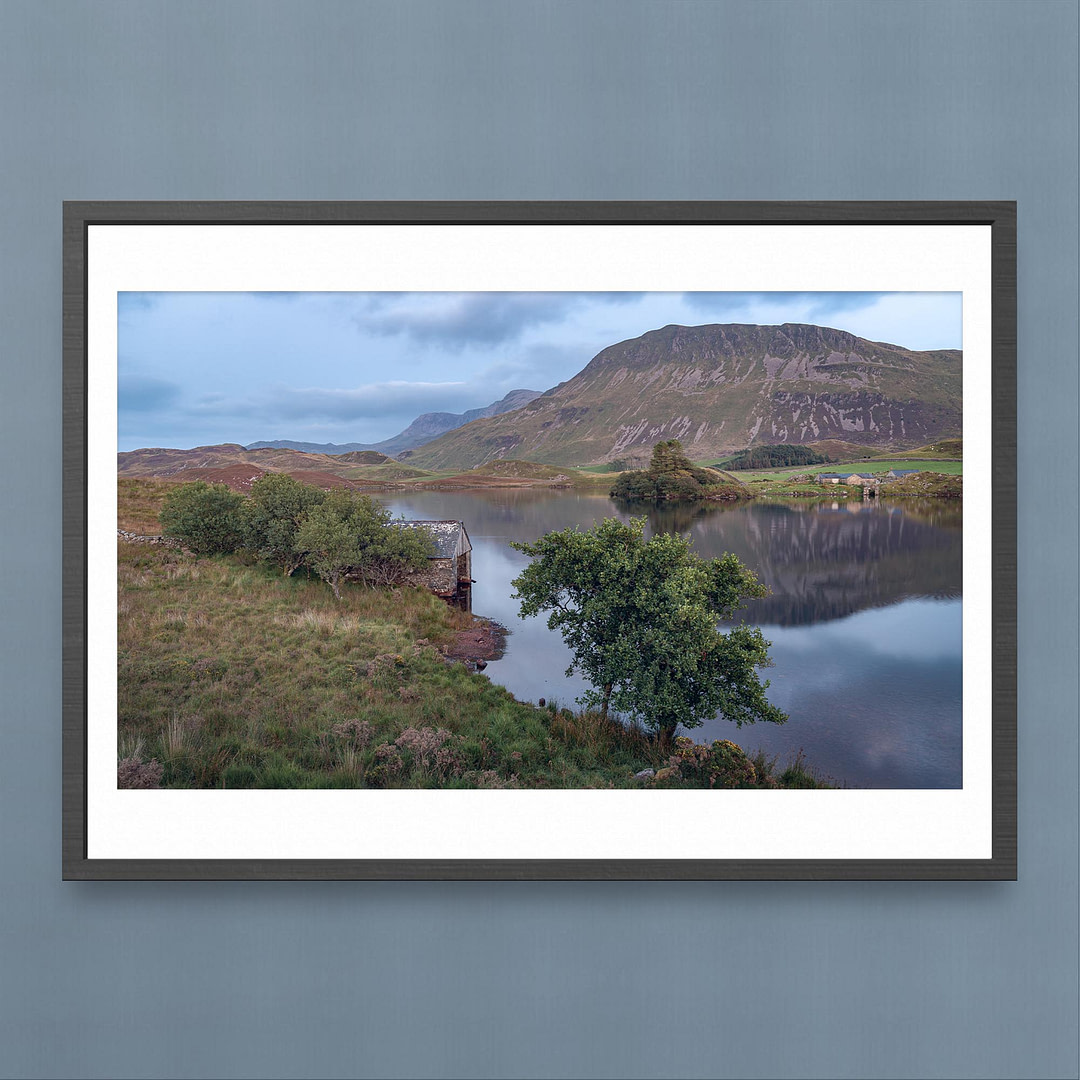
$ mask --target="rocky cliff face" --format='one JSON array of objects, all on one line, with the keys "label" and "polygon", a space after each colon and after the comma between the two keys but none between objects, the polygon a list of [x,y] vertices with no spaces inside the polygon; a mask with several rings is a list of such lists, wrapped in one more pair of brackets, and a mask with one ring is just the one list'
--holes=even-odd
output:
[{"label": "rocky cliff face", "polygon": [[844,331],[806,324],[771,326],[729,324],[691,327],[668,326],[602,350],[578,375],[512,413],[478,420],[440,437],[410,454],[409,463],[428,468],[469,467],[504,456],[555,464],[581,464],[612,460],[663,439],[679,438],[694,459],[723,454],[757,443],[807,443],[836,438],[869,445],[909,447],[962,433],[962,354],[957,350],[921,352],[863,339]]}]

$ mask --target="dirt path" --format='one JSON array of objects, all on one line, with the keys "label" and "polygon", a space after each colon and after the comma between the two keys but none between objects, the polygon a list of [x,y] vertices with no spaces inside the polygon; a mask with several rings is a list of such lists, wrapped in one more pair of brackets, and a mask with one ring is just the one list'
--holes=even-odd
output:
[{"label": "dirt path", "polygon": [[482,668],[488,661],[500,658],[503,654],[508,630],[489,619],[473,616],[473,625],[455,632],[452,642],[443,648],[444,656],[450,661],[459,661]]}]

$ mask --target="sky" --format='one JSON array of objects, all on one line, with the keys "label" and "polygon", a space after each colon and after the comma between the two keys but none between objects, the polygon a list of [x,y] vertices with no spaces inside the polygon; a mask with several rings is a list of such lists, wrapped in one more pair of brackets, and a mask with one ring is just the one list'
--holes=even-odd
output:
[{"label": "sky", "polygon": [[961,293],[245,293],[124,293],[118,303],[118,450],[146,447],[188,448],[225,442],[244,444],[281,439],[321,443],[375,443],[399,433],[423,412],[460,412],[489,405],[514,389],[547,390],[577,374],[602,348],[669,324],[804,322],[846,330],[862,337],[919,350],[961,348]]}]

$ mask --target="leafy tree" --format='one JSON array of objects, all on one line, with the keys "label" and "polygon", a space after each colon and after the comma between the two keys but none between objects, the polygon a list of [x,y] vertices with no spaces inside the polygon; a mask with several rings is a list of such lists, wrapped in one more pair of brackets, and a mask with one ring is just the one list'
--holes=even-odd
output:
[{"label": "leafy tree", "polygon": [[323,501],[311,508],[296,534],[295,549],[303,554],[304,560],[330,585],[336,598],[341,599],[340,582],[345,575],[355,573],[368,585],[389,583],[402,579],[409,570],[423,566],[431,549],[431,537],[416,530],[401,528],[391,521],[390,513],[369,497],[344,490],[335,490],[326,495]]},{"label": "leafy tree", "polygon": [[653,446],[652,455],[648,471],[656,476],[681,477],[688,477],[693,475],[695,468],[686,455],[679,440],[674,439],[657,443]]},{"label": "leafy tree", "polygon": [[289,577],[303,563],[305,552],[296,548],[297,533],[311,510],[325,501],[326,493],[318,488],[304,484],[285,473],[268,473],[252,484],[249,497],[242,508],[243,544],[259,556],[280,566],[284,575]]},{"label": "leafy tree", "polygon": [[667,499],[686,500],[701,499],[705,494],[704,485],[714,482],[716,478],[705,469],[694,466],[685,453],[679,440],[667,440],[654,445],[649,469],[624,472],[616,480],[611,492],[613,497],[631,500],[656,500]]},{"label": "leafy tree", "polygon": [[360,503],[372,501],[365,497],[359,498],[347,490],[336,490],[329,493],[323,501],[310,509],[305,520],[298,528],[294,543],[296,550],[303,553],[304,560],[325,581],[330,585],[336,598],[341,599],[340,580],[349,569],[359,564],[361,559],[360,532],[367,508]]},{"label": "leafy tree", "polygon": [[202,480],[179,485],[166,498],[159,517],[165,535],[178,539],[197,554],[209,555],[235,552],[242,542],[241,507],[244,499],[224,484],[208,484]]},{"label": "leafy tree", "polygon": [[367,586],[387,586],[404,581],[410,572],[424,567],[434,550],[434,542],[429,532],[416,528],[404,528],[391,519],[390,512],[373,503],[372,513],[365,518],[361,527],[360,542],[362,557],[356,569]]},{"label": "leafy tree", "polygon": [[768,594],[753,574],[732,554],[706,561],[692,552],[687,538],[662,533],[645,541],[645,519],[635,518],[628,524],[609,518],[585,533],[572,528],[547,534],[534,543],[513,544],[534,560],[513,582],[523,618],[549,611],[548,626],[560,632],[574,656],[566,675],[579,669],[593,686],[579,699],[582,704],[624,714],[669,739],[679,724],[689,729],[718,714],[741,725],[760,721],[783,723],[787,716],[768,702],[755,669],[769,665],[768,643],[757,628],[739,625],[720,633],[716,624],[732,615],[747,599]]}]

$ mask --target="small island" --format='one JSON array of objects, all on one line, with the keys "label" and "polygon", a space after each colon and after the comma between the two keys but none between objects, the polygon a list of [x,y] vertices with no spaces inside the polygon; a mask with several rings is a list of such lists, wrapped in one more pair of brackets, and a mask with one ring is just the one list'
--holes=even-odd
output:
[{"label": "small island", "polygon": [[686,455],[679,440],[675,439],[656,443],[653,448],[650,466],[644,470],[633,470],[620,473],[610,492],[612,497],[630,501],[641,500],[737,500],[752,497],[748,488],[737,480],[714,468],[695,466]]}]

